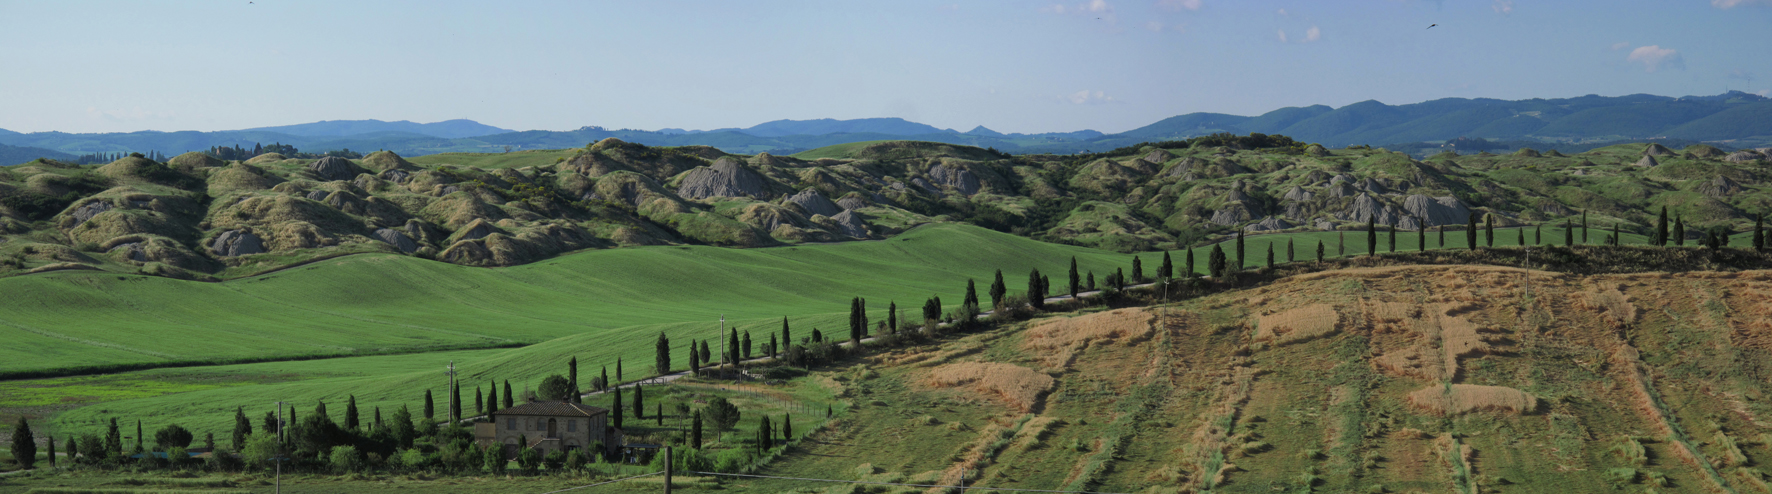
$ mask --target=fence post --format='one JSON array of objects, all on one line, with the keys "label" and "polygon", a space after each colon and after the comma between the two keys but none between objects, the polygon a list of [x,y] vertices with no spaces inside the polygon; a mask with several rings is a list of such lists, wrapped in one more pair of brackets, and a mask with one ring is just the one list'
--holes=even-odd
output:
[{"label": "fence post", "polygon": [[672,448],[666,445],[664,448],[665,463],[664,476],[664,494],[671,494],[672,490],[672,473],[673,467]]}]

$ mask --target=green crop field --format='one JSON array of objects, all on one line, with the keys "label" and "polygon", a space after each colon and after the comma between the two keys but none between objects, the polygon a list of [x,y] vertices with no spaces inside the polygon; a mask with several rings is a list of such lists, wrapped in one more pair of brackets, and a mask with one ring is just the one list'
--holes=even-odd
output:
[{"label": "green crop field", "polygon": [[576,148],[564,149],[536,150],[515,151],[504,153],[443,153],[418,156],[408,159],[412,163],[429,166],[448,165],[469,166],[487,169],[514,168],[549,165],[556,163],[559,158],[569,158],[581,150]]},{"label": "green crop field", "polygon": [[855,151],[870,145],[888,141],[864,141],[859,142],[840,144],[822,147],[801,152],[792,155],[793,157],[810,160],[826,158],[837,159],[852,158]]}]

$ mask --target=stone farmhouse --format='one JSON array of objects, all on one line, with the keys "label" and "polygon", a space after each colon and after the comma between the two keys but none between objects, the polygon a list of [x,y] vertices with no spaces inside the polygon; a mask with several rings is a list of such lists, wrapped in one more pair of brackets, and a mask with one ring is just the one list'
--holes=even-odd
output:
[{"label": "stone farmhouse", "polygon": [[[475,442],[483,448],[497,443],[503,445],[507,454],[513,457],[520,449],[522,441],[545,456],[554,451],[585,450],[586,454],[605,454],[618,450],[622,445],[622,432],[609,425],[609,409],[564,401],[539,401],[492,412],[490,421],[475,424]],[[594,452],[586,449],[600,443],[605,450]]]}]

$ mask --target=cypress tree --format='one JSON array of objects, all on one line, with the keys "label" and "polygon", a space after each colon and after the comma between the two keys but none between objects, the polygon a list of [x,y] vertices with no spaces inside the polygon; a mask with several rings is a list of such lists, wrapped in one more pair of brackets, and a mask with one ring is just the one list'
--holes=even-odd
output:
[{"label": "cypress tree", "polygon": [[508,409],[514,407],[514,394],[509,380],[505,380],[503,384],[504,385],[502,401],[502,409]]},{"label": "cypress tree", "polygon": [[[1174,267],[1172,263],[1171,256],[1169,252],[1165,250],[1159,269],[1158,277],[1162,279],[1174,279]],[[1075,271],[1073,268],[1073,284],[1075,284]]]},{"label": "cypress tree", "polygon": [[1040,310],[1044,310],[1044,291],[1042,286],[1043,280],[1038,270],[1034,269],[1030,271],[1027,292],[1028,304],[1035,309]]},{"label": "cypress tree", "polygon": [[1686,235],[1683,220],[1680,216],[1676,215],[1672,234],[1673,240],[1676,246],[1684,246]]},{"label": "cypress tree", "polygon": [[1287,262],[1290,263],[1296,262],[1295,253],[1295,248],[1293,239],[1288,238],[1288,245],[1286,251],[1287,258]]},{"label": "cypress tree", "polygon": [[1763,252],[1765,249],[1765,243],[1763,235],[1763,224],[1764,214],[1759,212],[1756,217],[1753,233],[1753,247],[1755,252]]},{"label": "cypress tree", "polygon": [[784,315],[782,327],[782,343],[784,347],[794,344],[791,338],[791,333],[788,320]]},{"label": "cypress tree", "polygon": [[[462,406],[463,402],[460,395],[460,386],[459,381],[452,386],[451,393],[450,417],[453,423],[458,425],[462,417]],[[576,398],[577,392],[575,387],[572,395]]]},{"label": "cypress tree", "polygon": [[[143,445],[144,437],[142,423],[139,419],[137,422],[136,441],[135,452],[141,452],[145,451]],[[296,422],[292,417],[291,422]],[[21,416],[21,423],[23,423],[23,419]],[[293,410],[291,415],[293,418]]]},{"label": "cypress tree", "polygon": [[1316,259],[1319,263],[1324,259],[1325,255],[1325,246],[1323,241],[1319,240],[1316,250]]},{"label": "cypress tree", "polygon": [[1494,247],[1494,231],[1495,215],[1491,213],[1485,215],[1485,242],[1487,247],[1492,248]]},{"label": "cypress tree", "polygon": [[967,286],[963,300],[963,304],[975,307],[979,306],[979,300],[976,292],[974,280],[968,278]]},{"label": "cypress tree", "polygon": [[701,349],[700,353],[703,366],[712,364],[711,355],[711,347],[707,340],[701,340]]},{"label": "cypress tree", "polygon": [[689,444],[691,448],[700,450],[702,443],[702,414],[700,410],[693,411],[693,417],[691,423],[691,431],[689,440]]},{"label": "cypress tree", "polygon": [[773,435],[769,418],[766,416],[762,416],[759,431],[760,448],[766,451],[771,448],[772,444]]},{"label": "cypress tree", "polygon": [[1533,245],[1542,245],[1542,223],[1535,225],[1535,232],[1533,240]]},{"label": "cypress tree", "polygon": [[1669,229],[1667,209],[1665,205],[1661,207],[1656,226],[1656,230],[1654,234],[1653,242],[1658,246],[1666,246],[1669,235]]},{"label": "cypress tree", "polygon": [[[889,301],[888,326],[887,332],[890,333],[896,331],[898,327],[897,312],[895,301]],[[748,331],[747,333],[747,339],[748,337]]]},{"label": "cypress tree", "polygon": [[345,426],[348,430],[355,431],[359,429],[359,412],[353,395],[348,396],[345,414]]},{"label": "cypress tree", "polygon": [[[737,357],[740,347],[736,326],[730,330],[728,337],[727,347],[726,351],[727,355],[723,356],[723,363],[729,360],[736,367],[737,361]],[[864,325],[862,330],[865,332],[865,315],[862,324]],[[856,338],[856,344],[859,345],[859,338]]]},{"label": "cypress tree", "polygon": [[749,333],[748,329],[741,334],[740,349],[741,349],[740,354],[744,360],[751,358],[751,351],[752,345],[750,333]]},{"label": "cypress tree", "polygon": [[792,434],[791,415],[784,414],[781,429],[781,437],[783,438],[784,442],[792,439]]},{"label": "cypress tree", "polygon": [[[119,457],[122,453],[122,438],[119,426],[116,418],[112,417],[109,423],[105,440],[105,449],[104,456]],[[274,414],[267,412],[267,423],[276,424],[275,418]]]},{"label": "cypress tree", "polygon": [[[53,436],[46,433],[47,453],[47,458],[50,468],[53,469],[56,467],[56,453],[55,442]],[[34,451],[32,453],[34,457]]]},{"label": "cypress tree", "polygon": [[1574,230],[1572,222],[1566,219],[1565,224],[1565,246],[1574,246]]},{"label": "cypress tree", "polygon": [[634,417],[638,420],[642,420],[646,417],[644,415],[643,392],[643,386],[637,385],[634,388],[634,397],[632,407]]},{"label": "cypress tree", "polygon": [[1338,231],[1338,250],[1337,257],[1345,256],[1345,231]]},{"label": "cypress tree", "polygon": [[1116,268],[1116,272],[1114,275],[1114,282],[1116,289],[1124,289],[1127,285],[1127,279],[1124,274],[1123,268]]},{"label": "cypress tree", "polygon": [[1132,264],[1132,272],[1133,270],[1132,280],[1136,283],[1141,283],[1145,281],[1141,260],[1139,256],[1135,254]]},{"label": "cypress tree", "polygon": [[1622,238],[1619,230],[1619,226],[1616,222],[1613,226],[1612,231],[1611,244],[1614,246],[1618,246],[1622,244]]},{"label": "cypress tree", "polygon": [[1274,268],[1275,260],[1275,254],[1272,242],[1268,242],[1267,246],[1266,267],[1270,269]]},{"label": "cypress tree", "polygon": [[[1239,230],[1236,237],[1235,252],[1237,257],[1234,269],[1239,271],[1247,266],[1245,261],[1244,236],[1244,232]],[[1121,283],[1125,282],[1122,278]]]},{"label": "cypress tree", "polygon": [[1584,209],[1581,213],[1582,231],[1582,243],[1586,244],[1589,243],[1588,231],[1589,229],[1588,214]]},{"label": "cypress tree", "polygon": [[613,398],[610,415],[613,426],[619,429],[623,427],[623,416],[626,415],[620,411],[623,409],[622,388],[619,386],[615,386],[613,392]]},{"label": "cypress tree", "polygon": [[853,342],[859,342],[861,329],[860,327],[862,323],[860,313],[862,309],[860,304],[861,299],[858,297],[852,298],[849,319],[849,339]]},{"label": "cypress tree", "polygon": [[[1184,275],[1188,278],[1194,278],[1197,274],[1193,250],[1190,248],[1185,251],[1184,267],[1186,271]],[[1093,282],[1091,282],[1091,289],[1093,289]],[[1092,274],[1091,275],[1091,279],[1093,279]]]},{"label": "cypress tree", "polygon": [[[578,384],[578,363],[575,355],[569,358],[568,382],[572,391],[570,399],[576,401],[580,388]],[[665,369],[661,369],[658,373],[663,374]],[[663,338],[662,331],[659,337]]]},{"label": "cypress tree", "polygon": [[1070,265],[1068,273],[1069,288],[1069,292],[1073,300],[1076,298],[1081,288],[1081,276],[1079,272],[1078,264],[1074,255],[1070,260]]},{"label": "cypress tree", "polygon": [[495,412],[499,409],[498,388],[496,383],[490,383],[487,395],[485,413],[489,415]]},{"label": "cypress tree", "polygon": [[70,462],[74,462],[79,455],[78,442],[75,436],[70,435],[65,442],[65,446],[66,454]]},{"label": "cypress tree", "polygon": [[1466,232],[1467,236],[1467,244],[1468,250],[1474,250],[1477,246],[1477,229],[1478,217],[1474,212],[1473,214],[1468,215]]},{"label": "cypress tree", "polygon": [[1006,294],[1007,289],[1004,282],[1001,269],[997,269],[995,275],[995,279],[990,289],[989,294],[993,301],[993,307],[1002,307],[1002,303],[1003,298]]},{"label": "cypress tree", "polygon": [[1376,255],[1377,235],[1374,222],[1369,221],[1367,231],[1366,240],[1369,256]]},{"label": "cypress tree", "polygon": [[690,353],[689,358],[691,374],[693,376],[699,375],[700,363],[699,353],[697,349],[695,341],[692,340],[688,346],[689,351]]},{"label": "cypress tree", "polygon": [[373,427],[380,427],[383,425],[382,416],[379,407],[373,407]]},{"label": "cypress tree", "polygon": [[479,386],[476,386],[474,393],[476,404],[475,412],[476,416],[486,415],[484,400],[485,395],[481,394],[481,390]]},{"label": "cypress tree", "polygon": [[1426,246],[1426,227],[1425,223],[1418,225],[1418,252],[1425,252]]},{"label": "cypress tree", "polygon": [[779,352],[778,339],[776,333],[770,333],[770,341],[768,345],[768,355],[772,358],[779,358]]},{"label": "cypress tree", "polygon": [[623,359],[618,356],[618,360],[615,369],[616,383],[620,383],[623,382]]},{"label": "cypress tree", "polygon": [[1213,249],[1209,256],[1208,265],[1208,270],[1211,277],[1215,279],[1222,279],[1225,273],[1226,267],[1226,261],[1224,251],[1219,244],[1214,244]]},{"label": "cypress tree", "polygon": [[433,396],[431,390],[427,389],[424,396],[424,408],[423,410],[425,418],[434,418],[434,411]]},{"label": "cypress tree", "polygon": [[1092,291],[1096,289],[1096,281],[1092,271],[1089,271],[1086,276],[1087,289]]},{"label": "cypress tree", "polygon": [[1517,245],[1522,246],[1527,245],[1524,234],[1524,227],[1517,228]]},{"label": "cypress tree", "polygon": [[[655,373],[661,375],[668,374],[672,367],[670,353],[670,343],[665,333],[661,331],[655,343]],[[576,375],[573,379],[574,389],[577,390]]]},{"label": "cypress tree", "polygon": [[[240,451],[244,448],[247,437],[252,431],[250,421],[244,414],[243,407],[237,407],[235,422],[235,426],[232,432],[231,438],[234,451]],[[73,454],[71,447],[69,455]]]},{"label": "cypress tree", "polygon": [[663,426],[664,416],[662,409],[662,403],[657,403],[659,404],[655,404],[655,412],[654,416],[656,420],[656,425]]},{"label": "cypress tree", "polygon": [[1387,226],[1388,238],[1388,252],[1396,252],[1397,238],[1396,230],[1397,230],[1395,223]]},{"label": "cypress tree", "polygon": [[13,430],[11,446],[11,453],[21,470],[26,470],[34,468],[37,454],[36,449],[37,448],[32,431],[25,417],[21,415]]},{"label": "cypress tree", "polygon": [[1445,234],[1446,229],[1446,225],[1440,225],[1438,229],[1438,235],[1436,247],[1442,249],[1446,247]]}]

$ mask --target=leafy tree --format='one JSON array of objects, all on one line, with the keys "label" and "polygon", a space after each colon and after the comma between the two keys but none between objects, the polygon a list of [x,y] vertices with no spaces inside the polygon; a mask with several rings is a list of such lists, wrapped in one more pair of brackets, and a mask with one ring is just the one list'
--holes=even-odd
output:
[{"label": "leafy tree", "polygon": [[194,439],[194,435],[189,431],[175,424],[172,424],[162,428],[156,432],[155,437],[156,451],[167,451],[171,448],[175,447],[180,448],[188,448],[191,443]]},{"label": "leafy tree", "polygon": [[359,429],[359,411],[353,394],[348,396],[345,414],[345,427],[349,430],[355,431]]},{"label": "leafy tree", "polygon": [[729,430],[738,423],[741,416],[740,411],[723,397],[717,397],[710,400],[705,409],[707,418],[717,431],[722,432]]},{"label": "leafy tree", "polygon": [[355,471],[362,467],[362,456],[354,446],[346,445],[342,445],[333,447],[327,457],[327,461],[336,473],[347,473]]},{"label": "leafy tree", "polygon": [[34,468],[37,455],[37,448],[33,434],[26,418],[21,415],[12,433],[11,453],[21,470],[26,470]]},{"label": "leafy tree", "polygon": [[482,454],[482,461],[484,470],[494,475],[502,473],[506,470],[509,460],[506,455],[503,445],[499,444],[493,444],[486,448]]},{"label": "leafy tree", "polygon": [[563,465],[567,471],[579,471],[583,470],[586,463],[586,457],[582,451],[578,449],[574,449],[567,452],[565,458]]},{"label": "leafy tree", "polygon": [[569,380],[563,376],[557,374],[546,377],[542,380],[537,391],[539,399],[547,401],[556,401],[568,399],[574,393]]},{"label": "leafy tree", "polygon": [[1004,282],[1001,269],[997,269],[995,275],[995,280],[991,286],[989,294],[993,301],[993,307],[1001,308],[1003,299],[1007,292],[1006,286]]},{"label": "leafy tree", "polygon": [[[413,442],[418,436],[418,431],[413,421],[412,415],[406,406],[402,406],[394,412],[391,418],[391,431],[399,447],[411,447]],[[508,392],[506,398],[509,399]]]}]

